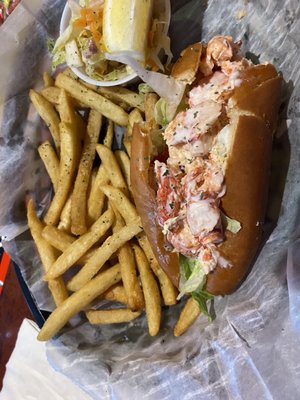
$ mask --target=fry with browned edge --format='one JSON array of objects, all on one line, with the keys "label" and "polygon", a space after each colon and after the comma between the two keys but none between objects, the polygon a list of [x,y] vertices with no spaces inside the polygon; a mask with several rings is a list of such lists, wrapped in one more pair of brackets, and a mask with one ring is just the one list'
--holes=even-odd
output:
[{"label": "fry with browned edge", "polygon": [[178,320],[174,328],[174,336],[178,337],[179,336],[183,334],[195,321],[200,314],[201,312],[198,304],[196,300],[191,297],[187,300],[187,301],[183,309],[182,310]]},{"label": "fry with browned edge", "polygon": [[127,298],[126,293],[124,287],[121,283],[118,284],[113,286],[106,291],[101,297],[106,300],[107,300],[114,302],[118,302],[127,305]]},{"label": "fry with browned edge", "polygon": [[[66,251],[69,246],[77,240],[77,238],[71,235],[66,232],[62,231],[55,227],[51,226],[45,226],[42,233],[43,238],[52,246],[62,252]],[[84,264],[92,257],[96,250],[95,248],[90,249],[77,261],[79,265]]]},{"label": "fry with browned edge", "polygon": [[88,107],[97,111],[102,114],[107,118],[110,119],[116,123],[121,126],[126,126],[128,122],[128,114],[120,107],[104,97],[90,89],[86,88],[85,86],[69,77],[61,73],[56,77],[55,85],[60,88],[65,89],[73,97],[83,103]]},{"label": "fry with browned edge", "polygon": [[117,264],[106,271],[98,275],[84,286],[78,291],[74,293],[52,312],[42,328],[37,338],[41,341],[45,341],[51,339],[71,318],[73,316],[80,311],[108,289],[108,288],[117,283],[121,280],[120,266]]},{"label": "fry with browned edge", "polygon": [[[127,299],[127,303],[129,308],[133,311],[143,309],[145,305],[143,293],[141,288],[139,282],[137,275],[137,271],[135,259],[133,252],[129,244],[125,243],[118,251],[118,258],[121,269],[122,279]],[[114,209],[114,211],[116,218],[115,223],[113,227],[113,233],[118,232],[125,224],[123,219],[118,211]]]},{"label": "fry with browned edge", "polygon": [[72,184],[76,168],[76,154],[78,146],[78,142],[73,130],[67,124],[61,123],[60,126],[61,151],[60,168],[59,178],[56,191],[49,208],[46,214],[44,219],[46,224],[51,225],[56,225],[59,220],[61,212],[67,200]]},{"label": "fry with browned edge", "polygon": [[112,210],[107,210],[92,226],[85,234],[81,236],[67,248],[65,252],[59,257],[48,271],[44,278],[46,280],[52,279],[61,275],[66,271],[80,259],[86,252],[89,249],[105,234],[112,224],[114,220],[114,214]]},{"label": "fry with browned edge", "polygon": [[129,322],[135,319],[141,315],[141,311],[133,311],[129,309],[123,309],[119,309],[99,310],[89,310],[85,313],[88,319],[91,324],[112,324]]},{"label": "fry with browned edge", "polygon": [[89,225],[98,219],[102,212],[104,206],[105,200],[105,196],[101,188],[109,183],[109,179],[102,163],[98,169],[95,180],[92,185],[90,193],[88,197],[87,204],[87,216]]},{"label": "fry with browned edge", "polygon": [[90,180],[91,171],[96,152],[96,143],[98,142],[102,121],[102,115],[96,111],[91,110],[89,116],[86,135],[82,152],[79,164],[78,171],[72,194],[71,211],[71,232],[76,235],[81,235],[87,231],[87,208],[86,204],[87,200],[87,191]]},{"label": "fry with browned edge", "polygon": [[[139,218],[138,220],[132,222],[131,224],[124,227],[117,232],[107,238],[104,243],[100,246],[94,255],[81,269],[68,283],[68,288],[73,291],[79,290],[83,286],[91,279],[94,277],[108,259],[121,247],[127,242],[132,239],[135,235],[139,233],[142,229]],[[48,275],[48,279],[54,276],[60,275],[61,271],[56,271],[52,274],[52,269]]]},{"label": "fry with browned edge", "polygon": [[161,314],[161,305],[160,294],[158,286],[150,268],[146,257],[144,253],[139,246],[135,245],[134,244],[133,248],[135,255],[138,268],[142,284],[145,300],[146,313],[148,325],[149,333],[152,337],[158,334],[160,328]]},{"label": "fry with browned edge", "polygon": [[[27,206],[27,213],[28,225],[37,248],[44,269],[46,273],[55,261],[56,257],[55,250],[42,236],[42,232],[44,228],[44,224],[41,222],[37,216],[34,208],[32,199],[31,198]],[[62,277],[57,278],[49,281],[48,284],[49,289],[53,297],[54,301],[57,306],[61,304],[68,296],[68,292],[65,286],[64,281]]]},{"label": "fry with browned edge", "polygon": [[120,168],[118,164],[114,154],[112,150],[101,144],[96,145],[96,149],[106,171],[107,176],[111,182],[113,186],[120,189],[126,194],[128,193],[128,189]]},{"label": "fry with browned edge", "polygon": [[154,273],[159,281],[162,294],[165,305],[173,305],[177,303],[178,290],[173,284],[170,279],[160,266],[157,261],[152,250],[151,246],[145,233],[146,232],[142,232],[137,235],[138,242],[140,246],[143,250],[147,258],[151,268]]},{"label": "fry with browned edge", "polygon": [[56,148],[59,149],[60,145],[60,132],[59,128],[60,120],[58,115],[53,105],[42,96],[38,93],[31,89],[29,93],[29,96],[36,110],[40,116],[44,121],[49,129],[53,138]]},{"label": "fry with browned edge", "polygon": [[38,148],[39,155],[43,162],[45,166],[47,172],[53,185],[54,191],[54,193],[57,189],[57,186],[59,178],[59,161],[54,149],[53,148],[49,141],[44,141]]}]

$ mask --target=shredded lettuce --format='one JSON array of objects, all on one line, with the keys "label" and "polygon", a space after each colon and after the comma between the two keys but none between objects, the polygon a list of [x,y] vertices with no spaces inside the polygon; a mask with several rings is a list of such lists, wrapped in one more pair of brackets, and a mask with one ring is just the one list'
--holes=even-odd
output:
[{"label": "shredded lettuce", "polygon": [[90,76],[93,79],[97,80],[112,81],[117,80],[121,78],[127,74],[125,66],[121,69],[116,69],[112,71],[109,73],[103,75],[96,71],[94,65],[87,64],[86,67],[85,71],[89,77]]},{"label": "shredded lettuce", "polygon": [[208,317],[212,321],[215,317],[214,313],[213,313],[208,310],[207,303],[208,301],[213,299],[214,296],[203,289],[206,282],[206,275],[204,272],[203,267],[200,261],[180,254],[179,256],[180,270],[180,277],[179,288],[180,292],[177,299],[179,300],[185,294],[190,294],[197,302],[202,313]]},{"label": "shredded lettuce", "polygon": [[66,62],[66,53],[64,49],[60,50],[58,50],[53,54],[52,63],[52,70],[54,70],[58,67],[57,66]]},{"label": "shredded lettuce", "polygon": [[238,221],[234,219],[232,219],[225,214],[223,213],[221,213],[222,222],[225,229],[235,234],[239,232],[241,228],[241,223]]},{"label": "shredded lettuce", "polygon": [[81,51],[84,52],[88,50],[88,44],[89,38],[84,36],[85,30],[78,36],[77,41]]},{"label": "shredded lettuce", "polygon": [[164,98],[160,98],[156,103],[155,105],[154,112],[155,119],[157,123],[163,127],[165,127],[168,123],[169,122],[167,114],[167,103],[165,99]]},{"label": "shredded lettuce", "polygon": [[191,293],[197,290],[202,289],[206,281],[206,275],[203,268],[202,264],[199,260],[184,256],[184,255],[180,254],[179,263],[180,261],[180,279],[179,288],[180,292],[178,298],[179,299],[185,294]]},{"label": "shredded lettuce", "polygon": [[208,317],[211,322],[215,317],[215,313],[209,310],[208,311],[207,303],[208,301],[213,299],[214,297],[213,295],[204,290],[199,290],[192,292],[192,296],[197,302],[202,313]]},{"label": "shredded lettuce", "polygon": [[71,23],[67,28],[59,37],[55,43],[55,45],[53,51],[53,52],[57,52],[55,51],[59,50],[64,47],[66,43],[73,39],[75,37],[74,32],[73,26]]},{"label": "shredded lettuce", "polygon": [[[77,40],[81,54],[82,60],[83,60],[85,64],[96,64],[100,63],[101,64],[104,60],[105,62],[105,70],[106,68],[106,64],[107,62],[104,56],[104,54],[99,51],[95,53],[92,53],[89,49],[89,40],[92,39],[88,36],[88,33],[85,29],[80,35]],[[101,68],[101,65],[97,66]]]},{"label": "shredded lettuce", "polygon": [[54,49],[55,43],[54,39],[50,38],[48,38],[46,44],[47,44],[47,48],[50,53],[52,53],[53,49]]},{"label": "shredded lettuce", "polygon": [[142,83],[138,85],[138,89],[140,95],[141,94],[153,93],[154,91],[149,85],[145,83]]},{"label": "shredded lettuce", "polygon": [[[66,44],[70,42],[75,39],[79,35],[80,31],[79,29],[74,27],[72,23],[70,23],[63,33],[59,36],[54,45],[52,49],[48,46],[49,51],[52,52],[53,59],[52,60],[52,67],[53,71],[59,64],[66,62],[66,55],[65,48]],[[71,22],[79,16],[79,12],[80,8],[78,4],[75,1],[69,0],[69,6],[71,10],[72,15]]]}]

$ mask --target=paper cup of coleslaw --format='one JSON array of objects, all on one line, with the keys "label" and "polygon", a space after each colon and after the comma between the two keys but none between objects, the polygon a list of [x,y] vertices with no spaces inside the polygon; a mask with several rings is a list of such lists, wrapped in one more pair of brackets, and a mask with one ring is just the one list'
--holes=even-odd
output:
[{"label": "paper cup of coleslaw", "polygon": [[168,56],[168,48],[166,52],[167,35],[170,19],[170,10],[169,1],[135,0],[122,0],[121,8],[118,0],[107,0],[81,1],[69,0],[65,5],[60,24],[60,35],[55,44],[52,54],[52,64],[53,70],[60,64],[65,62],[79,78],[90,84],[98,86],[113,86],[131,83],[137,79],[138,75],[131,67],[114,60],[115,55],[117,60],[120,55],[131,58],[147,69],[158,70],[163,69],[159,54],[162,48]]}]

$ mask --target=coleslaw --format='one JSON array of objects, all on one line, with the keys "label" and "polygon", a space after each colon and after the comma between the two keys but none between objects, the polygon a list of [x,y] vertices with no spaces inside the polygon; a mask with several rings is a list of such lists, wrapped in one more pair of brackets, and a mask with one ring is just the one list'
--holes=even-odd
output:
[{"label": "coleslaw", "polygon": [[[121,12],[117,15],[109,11],[115,6],[113,0],[82,0],[78,2],[74,0],[68,0],[71,16],[68,27],[57,39],[52,49],[52,70],[56,69],[59,64],[66,63],[69,67],[81,68],[90,78],[100,81],[114,81],[122,78],[134,72],[131,67],[117,61],[112,60],[114,54],[110,50],[110,41],[117,35],[113,32],[107,37],[105,25],[111,27],[118,27],[123,24],[127,24],[124,28],[124,32],[136,29],[137,33],[141,31],[140,25],[147,24],[143,28],[145,32],[145,43],[143,51],[137,59],[140,65],[147,70],[156,71],[164,71],[164,65],[161,61],[162,52],[166,55],[166,65],[171,61],[170,40],[167,34],[170,17],[167,12],[161,12],[170,8],[164,6],[169,1],[161,0],[148,0],[142,3],[137,0],[130,0],[123,3],[135,17],[141,12],[141,8],[146,7],[149,14],[149,20],[142,19],[143,23],[137,18],[122,18]],[[123,35],[123,41],[124,45],[119,48],[117,54],[123,54],[128,55],[128,48],[134,48],[135,44]],[[134,36],[133,41],[139,40],[142,33]],[[108,20],[111,18],[119,18],[116,20]],[[129,28],[128,24],[132,24]]]}]

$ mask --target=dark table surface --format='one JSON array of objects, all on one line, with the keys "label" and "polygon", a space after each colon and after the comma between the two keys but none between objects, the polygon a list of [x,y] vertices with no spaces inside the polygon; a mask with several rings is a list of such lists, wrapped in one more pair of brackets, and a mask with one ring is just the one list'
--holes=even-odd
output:
[{"label": "dark table surface", "polygon": [[34,319],[28,307],[18,281],[16,273],[13,265],[11,262],[0,299],[0,390],[1,392],[5,371],[5,367],[14,348],[19,328],[24,318]]}]

